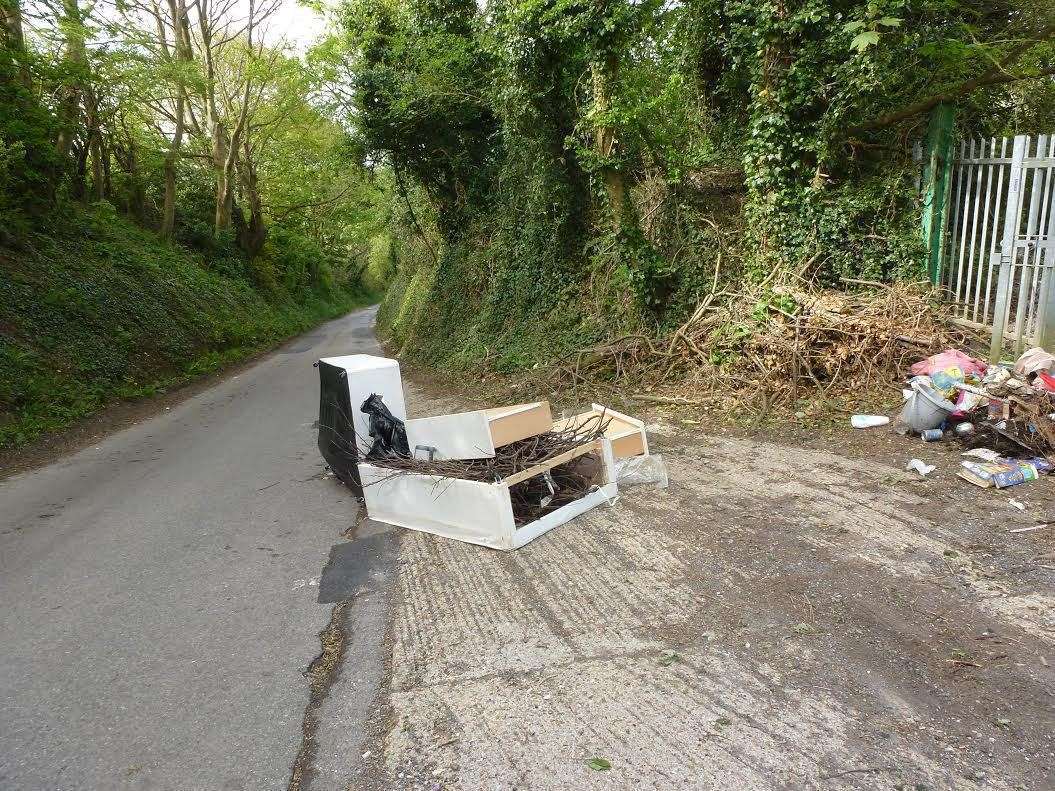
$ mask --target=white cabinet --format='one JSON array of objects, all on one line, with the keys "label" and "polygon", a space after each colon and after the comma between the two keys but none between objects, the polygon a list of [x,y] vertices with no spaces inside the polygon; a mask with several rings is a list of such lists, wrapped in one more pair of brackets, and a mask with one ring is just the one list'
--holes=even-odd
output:
[{"label": "white cabinet", "polygon": [[320,362],[345,370],[355,433],[361,454],[370,448],[371,440],[369,434],[369,416],[361,411],[362,403],[373,393],[381,395],[385,405],[396,418],[406,422],[407,416],[398,360],[362,354],[334,357],[322,358]]}]

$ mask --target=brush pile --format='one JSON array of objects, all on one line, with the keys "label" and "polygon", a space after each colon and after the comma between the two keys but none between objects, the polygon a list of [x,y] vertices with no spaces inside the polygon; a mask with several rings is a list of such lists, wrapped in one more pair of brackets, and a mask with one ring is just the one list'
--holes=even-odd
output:
[{"label": "brush pile", "polygon": [[391,469],[397,474],[405,473],[454,478],[490,483],[498,482],[571,450],[594,441],[603,435],[610,422],[604,415],[591,416],[581,424],[562,430],[549,431],[499,447],[494,457],[468,460],[414,458],[391,456],[371,461],[376,466]]},{"label": "brush pile", "polygon": [[689,320],[663,341],[643,335],[627,336],[577,353],[560,367],[558,375],[566,387],[600,382],[653,384],[688,379],[694,384],[693,401],[736,394],[761,401],[762,408],[791,405],[802,395],[846,394],[888,384],[897,379],[907,364],[940,349],[965,345],[969,332],[950,323],[948,312],[928,283],[879,284],[868,281],[846,281],[858,291],[808,290],[804,287],[778,285],[739,294],[714,293],[705,297]]}]

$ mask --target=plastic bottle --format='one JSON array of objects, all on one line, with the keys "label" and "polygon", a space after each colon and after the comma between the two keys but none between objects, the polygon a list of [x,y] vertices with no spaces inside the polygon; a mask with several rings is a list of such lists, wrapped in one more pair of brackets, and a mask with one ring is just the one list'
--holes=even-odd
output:
[{"label": "plastic bottle", "polygon": [[859,414],[851,416],[851,424],[853,428],[861,429],[866,428],[876,427],[888,424],[890,422],[890,418],[886,416],[874,415],[866,415]]}]

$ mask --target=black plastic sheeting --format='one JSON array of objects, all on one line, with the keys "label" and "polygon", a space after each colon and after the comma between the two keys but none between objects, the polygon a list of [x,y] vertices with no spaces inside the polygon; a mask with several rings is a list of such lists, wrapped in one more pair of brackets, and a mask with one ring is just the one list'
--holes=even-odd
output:
[{"label": "black plastic sheeting", "polygon": [[347,378],[347,370],[319,361],[318,366],[320,378],[320,402],[318,428],[318,445],[321,455],[337,477],[359,497],[363,498],[363,491],[358,469],[359,459]]},{"label": "black plastic sheeting", "polygon": [[410,456],[409,447],[404,423],[393,415],[384,403],[381,395],[371,394],[362,404],[361,411],[369,416],[369,434],[373,441],[364,459],[371,461],[395,456],[405,458]]}]

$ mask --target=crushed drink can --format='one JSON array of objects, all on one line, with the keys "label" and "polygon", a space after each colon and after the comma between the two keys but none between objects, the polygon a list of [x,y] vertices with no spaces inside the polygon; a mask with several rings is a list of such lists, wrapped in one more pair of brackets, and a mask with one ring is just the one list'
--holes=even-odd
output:
[{"label": "crushed drink can", "polygon": [[941,428],[926,429],[921,433],[921,437],[924,442],[933,442],[940,441],[943,437],[943,432]]}]

